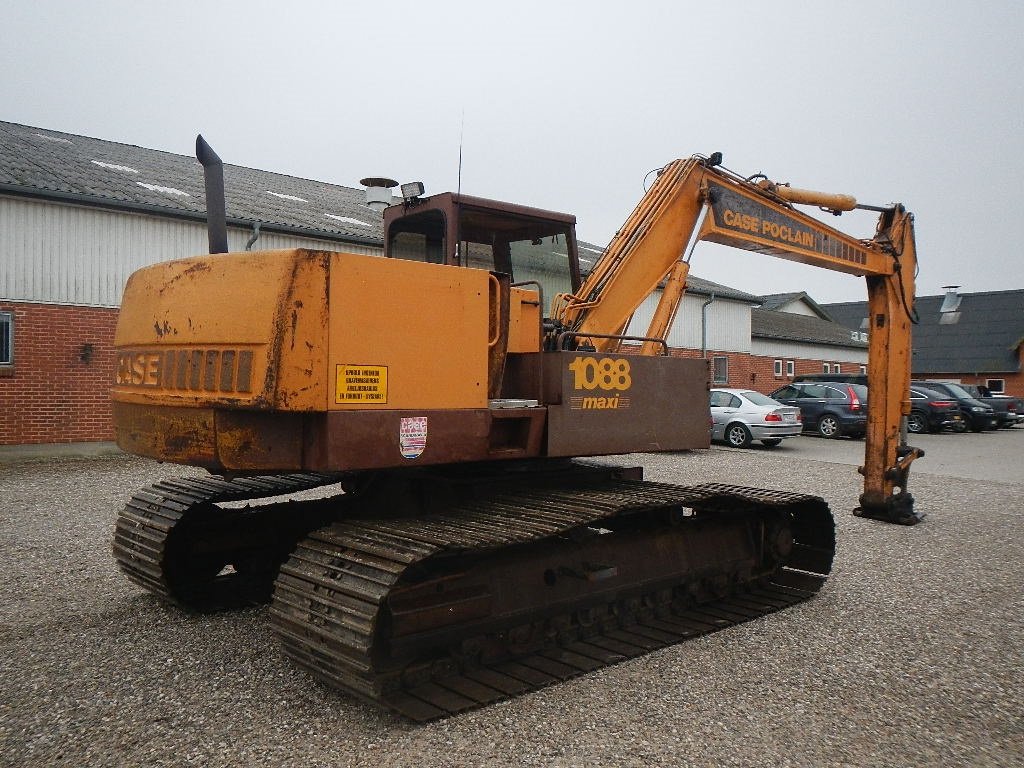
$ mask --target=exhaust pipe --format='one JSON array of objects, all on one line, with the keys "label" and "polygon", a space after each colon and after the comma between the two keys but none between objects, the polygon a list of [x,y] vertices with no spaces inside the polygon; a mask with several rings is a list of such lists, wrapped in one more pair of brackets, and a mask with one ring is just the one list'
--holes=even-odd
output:
[{"label": "exhaust pipe", "polygon": [[213,254],[228,252],[226,213],[226,205],[224,187],[223,162],[201,135],[198,135],[196,141],[196,157],[203,166],[204,173],[209,252]]}]

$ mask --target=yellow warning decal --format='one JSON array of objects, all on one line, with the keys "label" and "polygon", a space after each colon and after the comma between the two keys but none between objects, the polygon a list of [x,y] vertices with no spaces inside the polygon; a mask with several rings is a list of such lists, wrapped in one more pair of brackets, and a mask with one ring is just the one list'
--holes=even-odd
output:
[{"label": "yellow warning decal", "polygon": [[336,403],[341,404],[358,403],[387,404],[387,366],[339,364],[336,367]]}]

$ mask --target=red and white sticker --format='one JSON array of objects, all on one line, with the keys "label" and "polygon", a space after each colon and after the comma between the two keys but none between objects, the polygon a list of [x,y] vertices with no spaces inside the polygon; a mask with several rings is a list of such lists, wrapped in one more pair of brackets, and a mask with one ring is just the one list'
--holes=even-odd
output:
[{"label": "red and white sticker", "polygon": [[400,450],[403,457],[407,459],[414,459],[419,457],[425,449],[428,429],[427,416],[400,418]]}]

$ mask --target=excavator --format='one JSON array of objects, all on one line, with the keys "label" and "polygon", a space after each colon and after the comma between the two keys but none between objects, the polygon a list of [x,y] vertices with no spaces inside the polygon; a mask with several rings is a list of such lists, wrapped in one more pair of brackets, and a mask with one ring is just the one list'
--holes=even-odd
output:
[{"label": "excavator", "polygon": [[[870,305],[869,380],[871,399],[858,515],[905,525],[920,520],[907,487],[910,463],[923,453],[905,444],[916,257],[912,215],[901,205],[881,206],[875,237],[857,240],[796,209],[802,203],[837,213],[861,206],[850,196],[812,192],[728,171],[718,153],[669,162],[592,268],[582,270],[574,216],[459,194],[423,195],[421,184],[386,194],[384,257],[303,249],[227,253],[221,161],[200,136],[196,152],[206,168],[211,253],[142,268],[126,284],[115,339],[118,364],[112,398],[117,441],[127,453],[208,470],[207,475],[164,480],[135,492],[117,518],[112,551],[120,567],[137,585],[192,612],[269,603],[269,621],[287,656],[327,685],[415,721],[431,720],[497,701],[791,606],[817,594],[832,568],[835,523],[826,501],[813,495],[708,482],[689,486],[644,481],[642,469],[605,456],[709,447],[708,362],[672,355],[665,340],[685,291],[691,242],[711,241],[866,278]],[[657,310],[642,337],[624,334],[642,301],[660,293]]]}]

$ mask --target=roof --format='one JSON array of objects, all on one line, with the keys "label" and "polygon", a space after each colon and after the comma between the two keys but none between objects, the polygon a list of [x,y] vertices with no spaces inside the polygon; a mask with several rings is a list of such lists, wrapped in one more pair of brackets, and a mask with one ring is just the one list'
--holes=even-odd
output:
[{"label": "roof", "polygon": [[[957,322],[950,324],[940,323],[940,308],[945,296],[918,296],[914,302],[920,322],[913,327],[913,349],[912,370],[914,374],[943,373],[997,373],[1016,372],[1020,370],[1018,350],[1024,341],[1024,289],[990,292],[962,293]],[[824,305],[828,312],[847,327],[859,329],[867,314],[867,302],[850,302]]]},{"label": "roof", "polygon": [[811,316],[761,308],[751,310],[751,336],[757,338],[765,338],[842,347],[862,350],[867,348],[867,342],[852,337],[850,329],[838,323]]},{"label": "roof", "polygon": [[802,291],[789,293],[771,294],[762,296],[761,308],[767,310],[781,310],[792,303],[801,301],[805,303],[822,318],[828,320],[833,320],[825,309],[811,298],[807,293]]},{"label": "roof", "polygon": [[[205,220],[206,216],[205,191],[202,167],[194,157],[67,133],[0,121],[0,193],[40,197],[59,201]],[[382,216],[366,207],[364,190],[224,163],[226,205],[229,224],[249,226],[258,221],[263,228],[330,239],[383,245]],[[762,298],[692,275],[687,278],[687,292],[758,305]],[[582,272],[588,273],[605,248],[578,241]]]},{"label": "roof", "polygon": [[713,295],[717,298],[728,299],[748,303],[752,305],[757,305],[761,303],[761,297],[757,296],[688,274],[686,286],[686,293],[709,296]]},{"label": "roof", "polygon": [[[89,205],[94,205],[206,220],[203,168],[194,157],[0,121],[0,193],[35,196]],[[224,163],[227,214],[230,224],[246,224],[258,221],[262,226],[334,239],[380,244],[383,238],[381,216],[367,208],[362,190]]]}]

